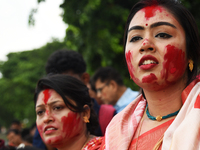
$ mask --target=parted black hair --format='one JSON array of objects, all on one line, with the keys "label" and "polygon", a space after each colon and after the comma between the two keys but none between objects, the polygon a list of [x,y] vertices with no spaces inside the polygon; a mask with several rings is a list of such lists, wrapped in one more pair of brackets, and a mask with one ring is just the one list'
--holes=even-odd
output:
[{"label": "parted black hair", "polygon": [[[89,119],[90,123],[87,123],[87,130],[92,134],[94,134],[94,131],[98,125],[98,121],[97,116],[92,106],[93,104],[91,99],[89,95],[88,89],[84,83],[83,83],[79,80],[71,76],[62,74],[57,74],[55,75],[49,75],[45,77],[40,79],[37,84],[35,91],[34,100],[35,104],[35,106],[37,101],[39,93],[44,90],[47,89],[52,89],[54,90],[61,96],[65,103],[68,108],[72,111],[80,113],[85,111],[84,105],[88,105],[90,109],[90,117]],[[75,103],[75,104],[70,101],[69,99],[73,100]]]},{"label": "parted black hair", "polygon": [[80,75],[86,71],[86,64],[81,54],[75,51],[63,49],[62,50],[58,50],[51,54],[47,61],[45,68],[46,72],[46,74],[53,73],[61,74],[67,72],[67,71],[71,71],[76,74]]},{"label": "parted black hair", "polygon": [[171,14],[172,13],[177,20],[183,28],[185,32],[186,44],[186,49],[187,59],[192,59],[194,62],[194,67],[192,73],[189,69],[189,66],[187,69],[188,80],[187,81],[187,85],[194,79],[196,78],[198,72],[197,68],[199,63],[200,49],[200,42],[198,32],[198,28],[194,18],[192,14],[183,6],[179,0],[141,0],[133,6],[128,17],[126,24],[124,36],[124,52],[125,50],[126,45],[128,30],[129,26],[132,19],[137,12],[142,9],[148,6],[151,6],[156,5],[161,6],[168,10]]}]

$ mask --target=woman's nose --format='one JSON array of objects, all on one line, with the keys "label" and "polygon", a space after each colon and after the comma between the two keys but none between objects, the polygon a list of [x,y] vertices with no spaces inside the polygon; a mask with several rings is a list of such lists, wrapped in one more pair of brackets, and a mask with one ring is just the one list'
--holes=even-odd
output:
[{"label": "woman's nose", "polygon": [[140,50],[140,54],[141,53],[146,51],[155,52],[156,48],[155,50],[155,47],[153,43],[148,40],[150,39],[145,38],[143,42],[142,43]]},{"label": "woman's nose", "polygon": [[46,110],[44,117],[44,121],[43,119],[44,123],[48,123],[52,121],[54,121],[54,119],[51,112],[48,111],[50,110]]}]

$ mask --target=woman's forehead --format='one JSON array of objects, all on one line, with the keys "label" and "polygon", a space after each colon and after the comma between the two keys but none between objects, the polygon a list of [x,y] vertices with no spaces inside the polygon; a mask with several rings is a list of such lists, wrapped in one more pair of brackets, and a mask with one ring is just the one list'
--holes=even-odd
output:
[{"label": "woman's forehead", "polygon": [[174,23],[178,25],[179,27],[180,25],[179,23],[172,13],[171,14],[168,10],[161,6],[149,6],[147,7],[146,7],[138,11],[133,17],[130,23],[129,28],[129,29],[133,26],[137,25],[146,26],[155,22],[163,21]]}]

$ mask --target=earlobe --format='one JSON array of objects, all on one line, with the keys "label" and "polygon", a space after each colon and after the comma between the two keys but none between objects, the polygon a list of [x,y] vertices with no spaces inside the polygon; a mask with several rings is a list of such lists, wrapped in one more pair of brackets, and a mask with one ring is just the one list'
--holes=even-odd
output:
[{"label": "earlobe", "polygon": [[85,72],[85,74],[84,72],[81,76],[81,79],[86,86],[89,82],[90,80],[90,75],[89,74]]},{"label": "earlobe", "polygon": [[85,105],[83,106],[84,110],[82,113],[82,117],[84,122],[87,123],[89,123],[90,113],[90,109],[88,105]]}]

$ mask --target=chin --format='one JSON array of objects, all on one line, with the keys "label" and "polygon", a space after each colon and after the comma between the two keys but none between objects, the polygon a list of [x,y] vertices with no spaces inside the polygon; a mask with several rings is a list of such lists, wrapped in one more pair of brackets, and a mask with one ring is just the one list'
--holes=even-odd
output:
[{"label": "chin", "polygon": [[54,145],[58,145],[56,144],[61,143],[63,139],[62,136],[50,136],[52,137],[48,137],[44,138],[45,143],[52,146]]}]

